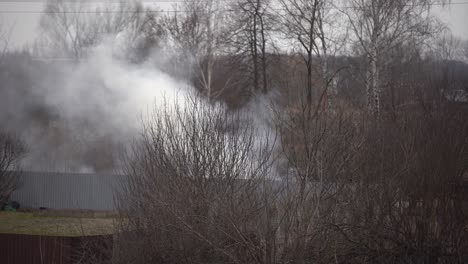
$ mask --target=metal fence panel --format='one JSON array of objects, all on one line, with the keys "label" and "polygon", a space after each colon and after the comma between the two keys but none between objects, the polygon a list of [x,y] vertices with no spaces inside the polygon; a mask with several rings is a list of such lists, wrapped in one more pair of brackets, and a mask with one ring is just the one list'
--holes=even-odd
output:
[{"label": "metal fence panel", "polygon": [[121,176],[108,174],[87,174],[65,173],[33,172],[18,172],[18,184],[17,188],[12,194],[10,199],[19,202],[22,208],[37,208],[44,207],[54,209],[78,209],[101,210],[115,210],[114,196],[115,191],[118,187]]}]

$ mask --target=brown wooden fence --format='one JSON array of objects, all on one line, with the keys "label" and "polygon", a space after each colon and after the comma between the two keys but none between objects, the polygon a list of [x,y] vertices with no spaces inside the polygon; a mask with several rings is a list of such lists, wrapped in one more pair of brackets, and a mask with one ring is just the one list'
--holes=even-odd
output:
[{"label": "brown wooden fence", "polygon": [[67,237],[5,234],[0,234],[0,263],[11,264],[63,264],[86,263],[110,263],[112,255],[112,235],[103,236]]}]

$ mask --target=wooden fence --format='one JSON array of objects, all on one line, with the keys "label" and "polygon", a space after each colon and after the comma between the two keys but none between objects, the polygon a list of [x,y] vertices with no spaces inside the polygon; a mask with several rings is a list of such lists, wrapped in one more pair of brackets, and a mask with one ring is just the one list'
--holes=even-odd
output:
[{"label": "wooden fence", "polygon": [[0,234],[0,263],[11,264],[64,264],[87,263],[110,263],[112,256],[112,248],[113,240],[111,235],[101,236],[67,237],[30,235],[4,234]]}]

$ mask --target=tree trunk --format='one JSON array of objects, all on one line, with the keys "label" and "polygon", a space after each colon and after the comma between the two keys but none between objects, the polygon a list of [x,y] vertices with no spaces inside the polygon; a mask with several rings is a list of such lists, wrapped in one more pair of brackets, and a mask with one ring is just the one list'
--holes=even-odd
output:
[{"label": "tree trunk", "polygon": [[306,62],[307,72],[307,104],[310,108],[312,104],[312,55],[311,51],[309,52],[308,53],[308,62]]},{"label": "tree trunk", "polygon": [[373,108],[373,112],[375,116],[379,116],[380,112],[381,105],[380,104],[380,86],[379,75],[377,67],[377,51],[374,47],[372,50],[370,66],[371,76],[371,78],[372,94],[374,102]]},{"label": "tree trunk", "polygon": [[369,63],[366,75],[366,90],[367,108],[369,113],[374,113],[377,117],[380,113],[380,84],[378,68],[377,63],[377,52],[376,48],[372,47],[369,55],[368,53],[368,63]]},{"label": "tree trunk", "polygon": [[266,39],[265,35],[264,22],[262,16],[259,17],[261,24],[261,29],[262,45],[261,49],[262,55],[262,65],[263,85],[263,93],[266,93],[267,91],[268,86],[267,83],[267,75],[266,56]]},{"label": "tree trunk", "polygon": [[258,64],[257,35],[257,8],[259,7],[256,7],[255,13],[253,17],[253,26],[251,34],[252,34],[252,41],[251,45],[253,53],[252,56],[253,56],[254,76],[254,92],[258,91],[259,86],[258,73]]}]

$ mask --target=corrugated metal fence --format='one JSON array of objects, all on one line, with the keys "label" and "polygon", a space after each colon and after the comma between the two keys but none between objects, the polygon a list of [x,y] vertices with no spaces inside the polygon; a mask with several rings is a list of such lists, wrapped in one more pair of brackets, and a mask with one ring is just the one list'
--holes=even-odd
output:
[{"label": "corrugated metal fence", "polygon": [[122,176],[118,175],[104,174],[87,174],[65,173],[33,172],[18,172],[18,184],[17,188],[10,197],[10,199],[19,202],[21,207],[26,208],[37,208],[44,207],[54,209],[78,209],[101,210],[115,210],[114,196],[115,191],[119,188]]}]

